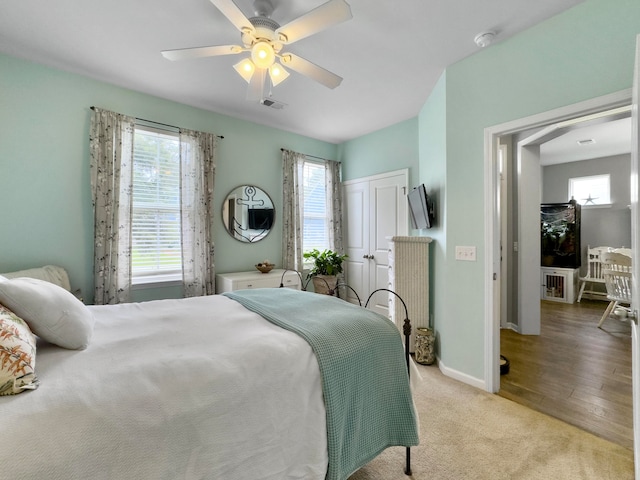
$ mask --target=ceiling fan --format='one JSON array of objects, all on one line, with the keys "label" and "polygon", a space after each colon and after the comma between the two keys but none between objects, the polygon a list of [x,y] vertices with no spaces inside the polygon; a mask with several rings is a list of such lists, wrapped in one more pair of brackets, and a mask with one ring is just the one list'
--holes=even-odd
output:
[{"label": "ceiling fan", "polygon": [[247,99],[261,102],[264,97],[265,84],[269,82],[274,87],[290,76],[285,67],[304,75],[329,88],[336,88],[342,81],[341,77],[303,58],[282,49],[288,45],[352,18],[350,6],[343,0],[331,0],[286,24],[281,26],[271,18],[274,8],[271,0],[254,0],[255,17],[247,18],[232,0],[210,0],[241,33],[241,45],[221,45],[169,50],[162,51],[162,55],[169,60],[176,60],[238,54],[249,51],[251,55],[245,58],[233,67],[249,84]]}]

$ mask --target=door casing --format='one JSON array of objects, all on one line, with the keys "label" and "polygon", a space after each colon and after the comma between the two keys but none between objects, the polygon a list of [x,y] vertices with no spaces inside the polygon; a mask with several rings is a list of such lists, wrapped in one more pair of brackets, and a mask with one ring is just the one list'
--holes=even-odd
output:
[{"label": "door casing", "polygon": [[[345,265],[347,284],[358,292],[364,305],[371,292],[378,288],[388,288],[388,247],[387,237],[399,235],[407,235],[408,229],[407,193],[408,169],[404,169],[343,182],[345,248],[348,255]],[[388,294],[375,294],[368,306],[382,315],[388,315]],[[357,304],[357,299],[351,289],[346,289],[347,301]]]},{"label": "door casing", "polygon": [[485,179],[484,200],[486,207],[485,212],[485,270],[487,277],[485,283],[485,356],[484,361],[485,369],[485,389],[493,393],[498,392],[500,385],[499,363],[500,347],[500,294],[501,282],[508,280],[501,278],[500,246],[501,234],[501,227],[499,206],[500,190],[500,182],[498,156],[500,137],[536,128],[541,128],[619,107],[628,106],[631,102],[631,89],[625,90],[546,112],[501,124],[485,129],[485,154],[484,171]]}]

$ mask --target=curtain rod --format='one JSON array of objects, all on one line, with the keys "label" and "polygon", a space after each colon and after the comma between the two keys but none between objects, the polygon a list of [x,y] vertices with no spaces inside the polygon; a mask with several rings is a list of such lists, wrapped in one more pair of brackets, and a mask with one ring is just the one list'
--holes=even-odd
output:
[{"label": "curtain rod", "polygon": [[[326,161],[332,161],[334,160],[329,160],[324,158],[312,155],[302,153],[307,157],[313,158]],[[284,148],[279,149],[282,151],[287,150]]]},{"label": "curtain rod", "polygon": [[[175,129],[180,129],[180,127],[159,122],[145,119],[137,117],[136,118],[135,116],[136,120],[140,121],[147,122],[168,127]],[[224,136],[218,135],[216,135],[217,138],[224,139]],[[95,111],[96,106],[91,106],[90,109]]]}]

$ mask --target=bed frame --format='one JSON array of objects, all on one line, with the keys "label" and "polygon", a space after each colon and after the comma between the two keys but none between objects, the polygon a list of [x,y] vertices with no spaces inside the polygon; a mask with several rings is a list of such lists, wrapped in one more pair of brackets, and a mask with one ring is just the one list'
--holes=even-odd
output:
[{"label": "bed frame", "polygon": [[[405,312],[405,318],[403,324],[403,333],[405,340],[405,358],[408,376],[410,377],[410,340],[412,329],[411,322],[408,316],[408,310],[405,302],[399,294],[389,289],[384,288],[380,288],[372,291],[365,303],[364,308],[368,307],[369,302],[376,292],[385,291],[396,296],[402,304]],[[358,300],[359,305],[362,307],[362,303],[360,297],[352,287],[345,283],[339,283],[332,289],[326,280],[322,279],[327,284],[328,290],[328,294],[340,298],[339,291],[340,287],[346,288],[352,291]],[[284,269],[279,287],[282,288],[284,287],[283,279],[286,272],[290,271],[294,272],[299,276],[301,283],[301,290],[306,291],[311,278],[310,276],[305,283],[301,274],[298,270]],[[412,475],[411,464],[411,448],[406,446],[406,460],[404,473],[409,476]]]},{"label": "bed frame", "polygon": [[[380,291],[385,291],[396,296],[402,303],[405,313],[405,318],[403,324],[403,333],[405,340],[405,358],[408,376],[410,377],[410,338],[412,329],[410,321],[408,317],[408,310],[406,304],[399,294],[389,289],[384,288],[380,288],[373,291],[369,296],[365,304],[364,308],[367,308],[370,300],[374,294]],[[411,466],[411,451],[410,447],[406,447],[406,454],[405,475],[412,475]]]}]

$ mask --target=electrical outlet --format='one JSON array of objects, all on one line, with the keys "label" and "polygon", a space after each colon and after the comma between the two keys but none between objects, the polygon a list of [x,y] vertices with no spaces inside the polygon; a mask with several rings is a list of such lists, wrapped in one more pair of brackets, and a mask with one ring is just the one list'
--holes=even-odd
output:
[{"label": "electrical outlet", "polygon": [[467,261],[476,261],[476,246],[455,246],[455,256],[456,260]]}]

